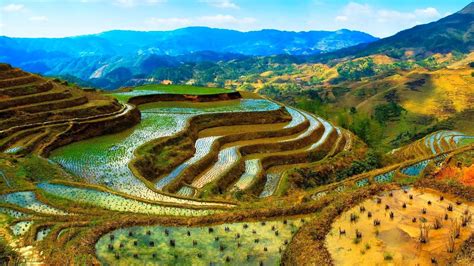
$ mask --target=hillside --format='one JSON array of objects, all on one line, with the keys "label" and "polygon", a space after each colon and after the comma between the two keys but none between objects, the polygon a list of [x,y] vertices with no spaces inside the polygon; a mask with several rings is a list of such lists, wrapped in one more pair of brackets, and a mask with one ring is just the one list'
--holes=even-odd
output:
[{"label": "hillside", "polygon": [[385,54],[392,57],[399,58],[416,58],[425,57],[435,53],[441,53],[445,54],[454,51],[462,53],[467,53],[474,50],[474,3],[471,3],[460,11],[434,22],[416,26],[410,29],[404,30],[390,37],[379,40],[369,44],[363,44],[318,57],[314,57],[313,60],[321,60],[326,61],[330,59],[334,59],[346,57],[359,57],[374,54]]},{"label": "hillside", "polygon": [[[392,148],[435,130],[449,129],[472,133],[474,129],[467,121],[472,118],[472,107],[474,99],[472,88],[474,81],[472,74],[474,70],[469,63],[473,53],[457,58],[451,54],[443,55],[437,54],[423,60],[410,62],[382,55],[374,55],[341,62],[333,66],[322,64],[299,64],[284,72],[268,71],[240,78],[227,83],[227,87],[259,92],[287,103],[296,105],[319,114],[341,126],[352,129],[359,119],[372,121],[373,125],[372,132],[379,132],[379,137],[373,136],[374,139],[384,139],[375,146],[387,145]],[[367,142],[371,138],[360,132]]]},{"label": "hillside", "polygon": [[32,74],[6,64],[0,64],[0,151],[10,154],[28,154],[34,152],[40,154],[47,154],[53,149],[79,139],[85,138],[117,130],[132,125],[137,122],[136,117],[136,111],[130,106],[124,106],[112,98],[104,96],[97,92],[91,91],[87,92],[75,86],[68,86],[67,82],[62,82],[58,80],[48,80],[40,76]]}]

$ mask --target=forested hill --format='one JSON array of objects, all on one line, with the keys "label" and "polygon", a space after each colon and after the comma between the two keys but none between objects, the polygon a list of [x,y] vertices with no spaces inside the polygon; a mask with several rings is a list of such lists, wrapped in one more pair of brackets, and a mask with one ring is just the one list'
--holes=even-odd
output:
[{"label": "forested hill", "polygon": [[417,26],[400,32],[390,37],[386,38],[367,44],[362,44],[322,55],[309,57],[311,61],[325,61],[332,59],[347,57],[360,57],[375,54],[385,54],[393,58],[424,57],[436,53],[447,53],[455,51],[462,53],[467,53],[474,50],[474,1],[460,11],[434,22]]}]

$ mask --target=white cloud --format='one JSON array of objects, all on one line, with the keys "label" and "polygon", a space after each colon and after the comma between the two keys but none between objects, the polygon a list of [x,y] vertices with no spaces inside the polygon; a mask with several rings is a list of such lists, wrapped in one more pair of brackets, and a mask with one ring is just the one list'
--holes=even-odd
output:
[{"label": "white cloud", "polygon": [[205,24],[218,25],[231,23],[240,24],[250,24],[255,22],[256,20],[253,18],[247,17],[241,18],[237,18],[233,16],[229,15],[222,15],[218,14],[220,15],[210,16],[205,16],[198,18],[198,22],[201,22]]},{"label": "white cloud", "polygon": [[[134,7],[138,5],[152,5],[157,4],[164,3],[168,0],[114,0],[113,2],[117,5],[123,7]],[[87,1],[89,0],[84,0]]]},{"label": "white cloud", "polygon": [[443,16],[444,17],[454,14],[451,12],[445,12]]},{"label": "white cloud", "polygon": [[160,26],[169,27],[181,27],[188,26],[192,24],[192,20],[191,19],[183,18],[149,18],[146,23],[150,25]]},{"label": "white cloud", "polygon": [[430,7],[423,9],[418,9],[414,11],[415,15],[419,16],[428,17],[437,18],[441,16],[441,15],[437,9],[432,7]]},{"label": "white cloud", "polygon": [[335,20],[339,22],[344,22],[348,20],[348,17],[346,16],[337,16],[336,15]]},{"label": "white cloud", "polygon": [[355,2],[350,2],[344,7],[334,19],[336,25],[331,25],[334,29],[341,28],[349,28],[364,31],[380,37],[385,37],[396,33],[401,30],[415,26],[415,25],[427,23],[442,17],[442,16],[436,8],[430,7],[414,10],[410,12],[403,12],[391,9],[377,8],[368,4],[364,4]]},{"label": "white cloud", "polygon": [[200,2],[206,3],[210,5],[218,8],[229,9],[239,9],[240,7],[236,4],[230,0],[200,0]]},{"label": "white cloud", "polygon": [[44,22],[48,21],[48,18],[45,16],[34,16],[29,18],[30,21],[39,22]]},{"label": "white cloud", "polygon": [[206,16],[183,18],[178,17],[166,18],[150,18],[146,21],[146,25],[147,24],[155,29],[172,29],[189,26],[200,26],[219,27],[234,28],[248,25],[252,24],[257,21],[255,18],[247,17],[239,18],[229,15],[218,14],[213,16]]},{"label": "white cloud", "polygon": [[4,11],[9,12],[16,12],[20,11],[24,9],[24,5],[20,4],[10,4],[3,7],[3,9]]}]

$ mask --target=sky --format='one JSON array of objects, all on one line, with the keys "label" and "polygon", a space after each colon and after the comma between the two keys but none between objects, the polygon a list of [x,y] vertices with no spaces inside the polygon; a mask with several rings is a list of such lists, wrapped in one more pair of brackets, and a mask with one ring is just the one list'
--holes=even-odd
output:
[{"label": "sky", "polygon": [[358,0],[351,1],[335,0],[15,0],[0,0],[0,35],[15,37],[60,37],[99,33],[105,31],[118,29],[147,31],[168,30],[191,26],[203,26],[248,31],[264,29],[273,29],[293,31],[326,30],[350,29],[366,32],[377,37],[386,37],[408,28],[440,19],[461,9],[472,1],[470,0]]}]

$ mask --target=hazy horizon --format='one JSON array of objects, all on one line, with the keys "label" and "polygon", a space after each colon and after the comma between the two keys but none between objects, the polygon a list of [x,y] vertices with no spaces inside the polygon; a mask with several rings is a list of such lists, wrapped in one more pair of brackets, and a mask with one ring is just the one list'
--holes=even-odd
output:
[{"label": "hazy horizon", "polygon": [[[113,29],[94,33],[90,33],[77,35],[66,36],[52,37],[19,37],[4,35],[0,35],[0,36],[4,37],[13,38],[44,38],[49,39],[72,38],[86,36],[99,35],[104,33],[117,31],[130,32],[168,32],[181,30],[191,28],[205,28],[217,30],[223,30],[234,31],[244,33],[264,31],[270,31],[291,32],[295,33],[314,32],[325,32],[323,31],[331,32],[335,32],[347,30],[353,32],[363,32],[361,31],[344,28],[339,29],[335,30],[303,30],[299,31],[295,30],[283,30],[277,29],[267,28],[252,30],[247,30],[249,31],[242,30],[223,28],[204,26],[188,26],[174,29],[166,30],[144,30],[122,29]],[[376,37],[378,36],[373,36]]]},{"label": "hazy horizon", "polygon": [[256,2],[247,0],[115,0],[111,1],[95,0],[71,0],[67,1],[47,0],[38,1],[22,0],[18,1],[2,1],[0,8],[0,35],[11,37],[70,37],[82,35],[91,35],[113,30],[148,31],[168,31],[190,27],[205,27],[234,30],[245,32],[269,29],[298,32],[311,31],[334,31],[345,29],[364,32],[380,38],[390,36],[402,30],[437,20],[461,9],[472,1],[444,1],[440,0],[428,1],[414,1],[402,0],[396,2],[383,0],[347,1],[305,0],[296,2],[285,0],[270,1],[264,0]]}]

